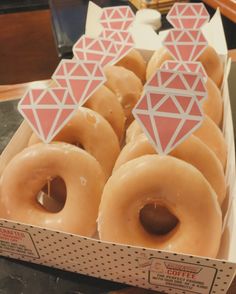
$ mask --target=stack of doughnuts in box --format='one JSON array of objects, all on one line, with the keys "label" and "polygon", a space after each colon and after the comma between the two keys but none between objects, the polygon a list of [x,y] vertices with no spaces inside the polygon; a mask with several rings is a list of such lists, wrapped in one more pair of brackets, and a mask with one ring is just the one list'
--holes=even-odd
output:
[{"label": "stack of doughnuts in box", "polygon": [[[175,27],[164,40],[162,48],[155,51],[149,61],[145,61],[141,53],[134,48],[134,44],[128,30],[132,23],[134,16],[129,7],[105,8],[100,20],[105,29],[99,38],[82,36],[74,46],[74,58],[70,60],[62,60],[53,75],[54,86],[48,89],[33,89],[27,92],[19,104],[19,110],[34,131],[28,141],[28,145],[9,162],[1,176],[0,189],[0,217],[11,220],[84,236],[93,237],[97,230],[101,240],[131,245],[210,257],[216,257],[220,244],[222,229],[222,216],[221,207],[226,195],[225,171],[227,155],[227,147],[221,129],[223,114],[223,102],[220,90],[224,72],[223,62],[213,47],[208,46],[201,35],[200,28],[209,19],[203,4],[176,4],[169,14],[169,19]],[[192,11],[203,17],[184,25],[177,16],[172,18],[176,9],[186,16]],[[43,193],[61,208],[57,211],[49,211],[38,200],[39,193]],[[115,18],[126,14],[123,22]]]}]

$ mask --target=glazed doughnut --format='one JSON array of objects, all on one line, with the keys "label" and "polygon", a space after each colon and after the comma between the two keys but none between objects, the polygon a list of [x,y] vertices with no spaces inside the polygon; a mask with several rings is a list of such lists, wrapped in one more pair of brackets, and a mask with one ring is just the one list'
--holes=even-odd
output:
[{"label": "glazed doughnut", "polygon": [[165,47],[161,47],[153,53],[147,64],[146,73],[146,80],[148,81],[157,69],[161,68],[161,66],[165,61],[169,60],[173,60],[173,59],[168,51]]},{"label": "glazed doughnut", "polygon": [[223,80],[224,70],[224,66],[223,62],[218,54],[213,47],[209,46],[208,46],[199,57],[198,60],[199,61],[201,62],[204,67],[207,74],[215,83],[218,87],[220,87]]},{"label": "glazed doughnut", "polygon": [[207,90],[207,98],[202,102],[203,110],[204,114],[208,116],[219,126],[221,125],[223,113],[223,102],[219,88],[216,85],[211,79],[212,78],[208,78],[205,85]]},{"label": "glazed doughnut", "polygon": [[[215,83],[219,88],[222,82],[224,70],[223,63],[219,56],[213,47],[209,46],[208,46],[199,57],[197,61],[201,62],[204,67],[207,74]],[[154,53],[149,61],[147,65],[146,77],[147,81],[157,69],[161,67],[162,63],[167,60],[171,60],[173,59],[170,54],[165,47],[161,47],[156,51]]]},{"label": "glazed doughnut", "polygon": [[[211,185],[218,197],[219,204],[221,205],[225,197],[226,193],[226,185],[223,168],[220,162],[212,150],[198,138],[192,135],[184,141],[169,153],[169,155],[178,158],[191,164],[197,168],[201,172]],[[113,172],[117,170],[119,167],[128,161],[147,154],[154,154],[157,152],[153,146],[149,141],[145,134],[140,134],[136,139],[125,146],[118,157],[114,167]]]},{"label": "glazed doughnut", "polygon": [[[96,220],[98,213],[98,208],[105,181],[104,174],[99,163],[89,154],[83,150],[69,144],[62,143],[45,144],[41,143],[26,148],[15,156],[7,166],[3,173],[1,178],[0,217],[6,219],[48,228],[91,237],[96,232]],[[67,193],[65,204],[61,211],[54,213],[48,211],[36,201],[36,196],[49,179],[57,176],[61,177],[65,182]]]},{"label": "glazed doughnut", "polygon": [[104,66],[104,72],[107,79],[105,84],[116,96],[118,100],[121,104],[123,108],[125,114],[126,120],[126,125],[129,125],[133,119],[132,113],[131,112],[141,95],[142,89],[143,88],[141,80],[132,72],[120,66]]},{"label": "glazed doughnut", "polygon": [[[118,243],[170,251],[181,253],[212,257],[216,257],[220,242],[222,230],[222,217],[220,207],[215,193],[208,182],[196,168],[189,164],[183,161],[170,156],[146,155],[130,161],[121,166],[109,179],[105,185],[99,209],[98,226],[99,235],[101,240]],[[152,234],[145,230],[140,220],[140,210],[151,203],[154,206],[163,206],[167,209],[178,219],[179,223],[168,233],[164,235],[156,234]]]},{"label": "glazed doughnut", "polygon": [[91,109],[95,111],[101,115],[109,122],[116,134],[120,142],[123,137],[124,133],[125,118],[123,109],[120,103],[118,102],[116,97],[114,93],[105,86],[102,85],[86,102],[84,106]]},{"label": "glazed doughnut", "polygon": [[198,137],[200,139],[213,151],[220,161],[223,167],[223,169],[225,169],[227,160],[227,145],[222,132],[221,131],[218,127],[209,117],[205,116],[202,124],[194,133],[194,135]]},{"label": "glazed doughnut", "polygon": [[[61,131],[54,137],[53,141],[60,141],[77,145],[82,146],[89,153],[96,158],[101,165],[106,176],[109,177],[112,171],[115,162],[118,155],[120,151],[119,142],[117,137],[109,123],[99,114],[94,111],[84,107],[80,107],[78,111]],[[29,145],[36,144],[41,140],[33,133],[29,141]]]},{"label": "glazed doughnut", "polygon": [[129,126],[126,131],[125,143],[127,144],[132,141],[136,139],[137,136],[143,133],[143,131],[141,127],[137,121],[135,119]]},{"label": "glazed doughnut", "polygon": [[135,74],[137,75],[137,76],[142,82],[144,84],[146,80],[146,62],[140,52],[135,49],[132,49],[131,51],[115,64],[118,66],[121,66],[131,71]]},{"label": "glazed doughnut", "polygon": [[[207,145],[215,154],[220,161],[224,169],[225,169],[227,157],[227,146],[223,135],[219,128],[217,126],[209,117],[205,116],[202,125],[193,133],[197,137]],[[143,132],[140,126],[137,122],[138,121],[133,121],[131,125],[129,127],[126,132],[126,144],[133,140],[135,140],[137,136]]]}]

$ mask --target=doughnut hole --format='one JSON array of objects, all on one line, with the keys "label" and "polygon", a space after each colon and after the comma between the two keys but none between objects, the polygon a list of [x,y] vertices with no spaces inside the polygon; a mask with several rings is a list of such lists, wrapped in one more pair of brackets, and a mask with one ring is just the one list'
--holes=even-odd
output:
[{"label": "doughnut hole", "polygon": [[158,235],[165,235],[169,233],[178,225],[179,221],[177,217],[171,213],[169,209],[163,205],[154,203],[149,203],[144,206],[140,211],[139,216],[140,222],[145,230],[149,233],[151,234]]},{"label": "doughnut hole", "polygon": [[64,181],[61,177],[56,176],[49,179],[48,179],[46,183],[39,192],[36,197],[38,203],[42,206],[48,211],[54,213],[56,213],[62,210],[65,204],[66,200],[67,191],[65,182]]}]

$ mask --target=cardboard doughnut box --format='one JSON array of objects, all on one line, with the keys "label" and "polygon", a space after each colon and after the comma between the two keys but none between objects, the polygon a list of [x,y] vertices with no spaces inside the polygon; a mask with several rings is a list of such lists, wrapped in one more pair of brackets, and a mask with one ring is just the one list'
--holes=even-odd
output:
[{"label": "cardboard doughnut box", "polygon": [[[206,294],[211,293],[226,293],[235,274],[236,268],[236,239],[235,162],[234,140],[232,119],[227,80],[230,68],[230,62],[227,58],[227,49],[219,10],[203,30],[205,37],[221,56],[225,64],[224,80],[221,89],[224,102],[223,132],[228,148],[228,154],[226,170],[227,192],[227,200],[224,204],[223,209],[224,218],[222,240],[217,259],[194,256],[111,243],[48,229],[11,221],[0,219],[0,255],[34,263],[100,278],[154,290],[177,294],[190,293]],[[11,158],[26,146],[32,131],[27,123],[23,122],[0,157],[0,177]],[[143,36],[142,31],[134,33],[136,47],[148,61],[154,49],[159,47],[165,32],[154,38],[151,31]],[[88,34],[97,34],[93,30],[97,12],[94,7],[89,10],[86,29]],[[147,43],[145,38],[149,38]]]}]

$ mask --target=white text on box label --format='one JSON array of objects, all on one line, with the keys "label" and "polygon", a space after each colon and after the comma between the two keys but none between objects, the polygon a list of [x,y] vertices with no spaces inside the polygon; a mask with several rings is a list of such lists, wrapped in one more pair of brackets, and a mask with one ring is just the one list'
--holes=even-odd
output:
[{"label": "white text on box label", "polygon": [[176,261],[158,259],[152,258],[151,266],[149,273],[149,283],[155,285],[171,288],[178,290],[182,290],[186,293],[196,293],[209,294],[215,279],[217,271],[215,268],[192,264],[190,263],[184,263]]}]

